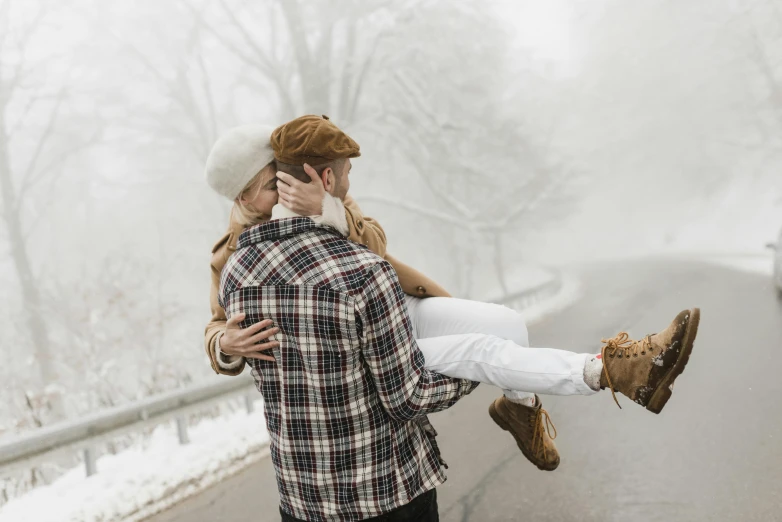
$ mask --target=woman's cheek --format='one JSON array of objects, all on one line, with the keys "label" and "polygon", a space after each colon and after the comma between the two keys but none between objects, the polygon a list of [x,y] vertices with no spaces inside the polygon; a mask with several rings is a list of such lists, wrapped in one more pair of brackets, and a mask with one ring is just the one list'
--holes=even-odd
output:
[{"label": "woman's cheek", "polygon": [[278,200],[278,191],[269,191],[266,200],[266,209],[264,209],[269,215],[273,206],[277,204]]}]

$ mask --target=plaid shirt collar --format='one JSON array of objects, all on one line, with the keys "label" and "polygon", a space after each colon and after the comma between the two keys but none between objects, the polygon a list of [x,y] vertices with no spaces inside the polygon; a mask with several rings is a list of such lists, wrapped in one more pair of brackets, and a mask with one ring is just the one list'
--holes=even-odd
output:
[{"label": "plaid shirt collar", "polygon": [[239,237],[237,246],[237,250],[256,244],[269,241],[277,241],[292,236],[316,230],[332,233],[341,237],[338,231],[330,226],[318,224],[308,217],[290,217],[292,218],[275,219],[246,229]]}]

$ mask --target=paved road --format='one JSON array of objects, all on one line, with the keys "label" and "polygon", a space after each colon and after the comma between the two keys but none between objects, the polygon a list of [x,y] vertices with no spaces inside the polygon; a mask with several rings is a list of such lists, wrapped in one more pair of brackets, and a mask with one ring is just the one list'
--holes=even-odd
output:
[{"label": "paved road", "polygon": [[[624,521],[782,521],[782,310],[766,277],[695,263],[656,261],[584,268],[585,296],[581,302],[531,329],[532,345],[591,351],[599,349],[601,336],[612,336],[620,329],[628,329],[634,338],[663,328],[681,308],[702,307],[701,329],[687,371],[678,379],[673,397],[659,417],[619,397],[625,409],[618,409],[607,392],[591,397],[546,397],[543,402],[556,424],[562,463],[556,472],[539,472],[519,454],[511,437],[493,424],[485,411],[499,390],[483,385],[450,410],[432,416],[445,459],[450,463],[449,481],[439,489],[441,519],[445,522],[482,521]],[[267,460],[150,520],[156,522],[277,521],[277,497],[271,464]]]}]

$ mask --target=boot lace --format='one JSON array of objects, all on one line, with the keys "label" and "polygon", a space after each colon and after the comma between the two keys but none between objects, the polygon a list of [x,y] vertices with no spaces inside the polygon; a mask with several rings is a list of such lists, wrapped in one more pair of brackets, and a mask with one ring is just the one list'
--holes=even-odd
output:
[{"label": "boot lace", "polygon": [[621,410],[610,376],[606,362],[606,356],[613,358],[615,357],[622,358],[638,357],[639,353],[644,356],[648,351],[651,356],[652,350],[651,335],[646,336],[640,341],[631,340],[627,332],[621,332],[612,339],[601,339],[601,342],[605,343],[601,350],[601,354],[603,361],[603,370],[606,376],[606,380],[611,391],[614,401]]},{"label": "boot lace", "polygon": [[535,454],[539,456],[542,454],[544,460],[548,460],[547,450],[544,441],[544,435],[547,433],[552,440],[556,439],[557,435],[557,431],[549,415],[546,410],[541,407],[539,407],[535,415],[535,424],[532,445],[532,449]]}]

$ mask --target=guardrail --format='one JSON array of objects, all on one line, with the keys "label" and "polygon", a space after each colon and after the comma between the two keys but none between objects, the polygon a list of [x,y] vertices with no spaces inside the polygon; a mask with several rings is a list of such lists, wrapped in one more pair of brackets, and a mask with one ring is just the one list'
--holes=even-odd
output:
[{"label": "guardrail", "polygon": [[83,452],[87,476],[97,473],[94,448],[101,441],[132,431],[137,431],[151,425],[157,425],[175,418],[180,443],[185,444],[189,442],[186,419],[187,415],[233,397],[245,395],[245,408],[251,413],[253,405],[250,394],[256,392],[253,382],[244,377],[236,377],[173,391],[148,398],[126,405],[105,410],[83,417],[46,426],[0,444],[0,474],[6,475],[23,467],[31,467],[40,462],[66,452]]},{"label": "guardrail", "polygon": [[[253,398],[257,392],[252,381],[242,376],[199,385],[154,396],[134,403],[105,410],[77,419],[54,424],[36,430],[5,442],[0,442],[0,476],[7,475],[24,467],[28,468],[68,452],[82,452],[87,476],[97,473],[95,447],[101,442],[128,432],[137,431],[149,426],[175,419],[180,444],[189,443],[186,418],[188,414],[205,409],[213,404],[243,395],[248,413],[253,412]],[[561,286],[561,278],[557,276],[534,287],[507,295],[494,301],[521,310],[558,292]]]}]

